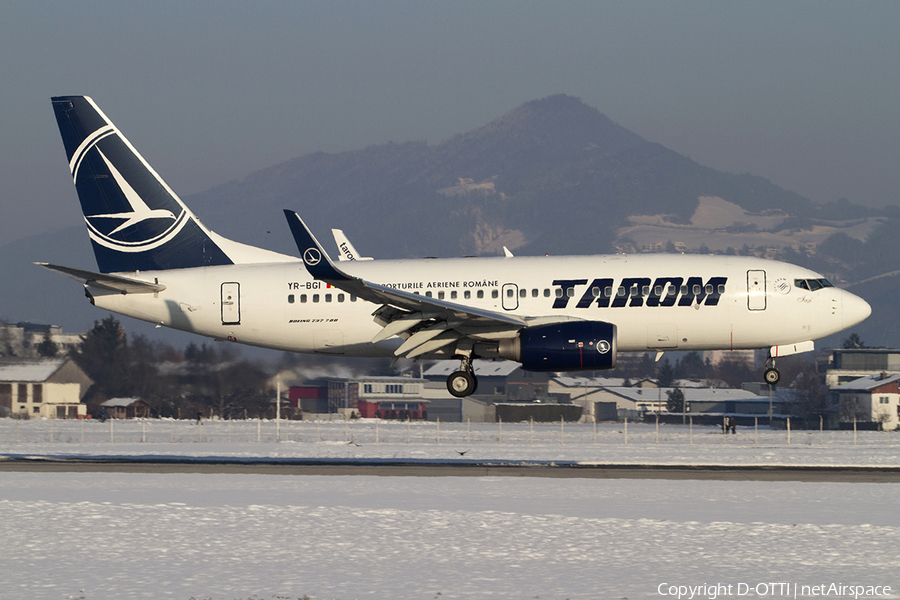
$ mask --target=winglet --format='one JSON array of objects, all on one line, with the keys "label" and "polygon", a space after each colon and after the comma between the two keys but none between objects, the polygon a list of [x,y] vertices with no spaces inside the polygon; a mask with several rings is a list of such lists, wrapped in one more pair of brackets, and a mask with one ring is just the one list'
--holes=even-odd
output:
[{"label": "winglet", "polygon": [[307,271],[315,278],[326,281],[336,281],[353,279],[338,269],[337,269],[321,245],[296,212],[285,209],[284,212],[299,252]]}]

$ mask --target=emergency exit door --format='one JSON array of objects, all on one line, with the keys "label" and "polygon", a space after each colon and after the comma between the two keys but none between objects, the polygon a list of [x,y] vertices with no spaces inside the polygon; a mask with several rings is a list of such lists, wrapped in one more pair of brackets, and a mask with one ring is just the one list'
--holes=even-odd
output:
[{"label": "emergency exit door", "polygon": [[223,325],[233,325],[240,324],[240,287],[238,282],[226,282],[221,285],[221,317]]},{"label": "emergency exit door", "polygon": [[748,309],[752,311],[760,311],[766,309],[766,275],[764,270],[748,270],[747,275]]},{"label": "emergency exit door", "polygon": [[515,284],[508,283],[503,285],[501,290],[502,300],[502,307],[506,310],[516,310],[518,307],[518,286]]}]

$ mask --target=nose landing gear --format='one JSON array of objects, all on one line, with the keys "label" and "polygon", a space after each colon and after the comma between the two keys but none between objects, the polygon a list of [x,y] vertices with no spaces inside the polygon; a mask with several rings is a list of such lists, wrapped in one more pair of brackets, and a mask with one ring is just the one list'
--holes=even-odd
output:
[{"label": "nose landing gear", "polygon": [[767,368],[764,372],[764,381],[770,385],[776,385],[780,380],[780,372],[775,367],[775,360],[770,353],[766,360],[766,364]]}]

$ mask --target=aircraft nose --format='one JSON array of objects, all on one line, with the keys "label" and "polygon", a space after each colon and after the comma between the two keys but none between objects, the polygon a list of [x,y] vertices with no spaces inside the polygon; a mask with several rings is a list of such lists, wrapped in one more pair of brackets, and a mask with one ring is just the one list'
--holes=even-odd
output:
[{"label": "aircraft nose", "polygon": [[871,313],[871,306],[863,299],[849,292],[844,291],[842,301],[842,316],[843,326],[845,329],[853,326],[865,320]]}]

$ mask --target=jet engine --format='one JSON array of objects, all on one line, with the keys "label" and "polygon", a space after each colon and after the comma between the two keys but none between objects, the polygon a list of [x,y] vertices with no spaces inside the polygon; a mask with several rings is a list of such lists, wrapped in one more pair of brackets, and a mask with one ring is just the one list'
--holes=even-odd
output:
[{"label": "jet engine", "polygon": [[567,371],[611,369],[615,367],[617,354],[616,341],[617,330],[615,324],[599,321],[568,321],[522,329],[516,337],[501,341],[498,351],[500,357],[520,362],[526,371]]}]

